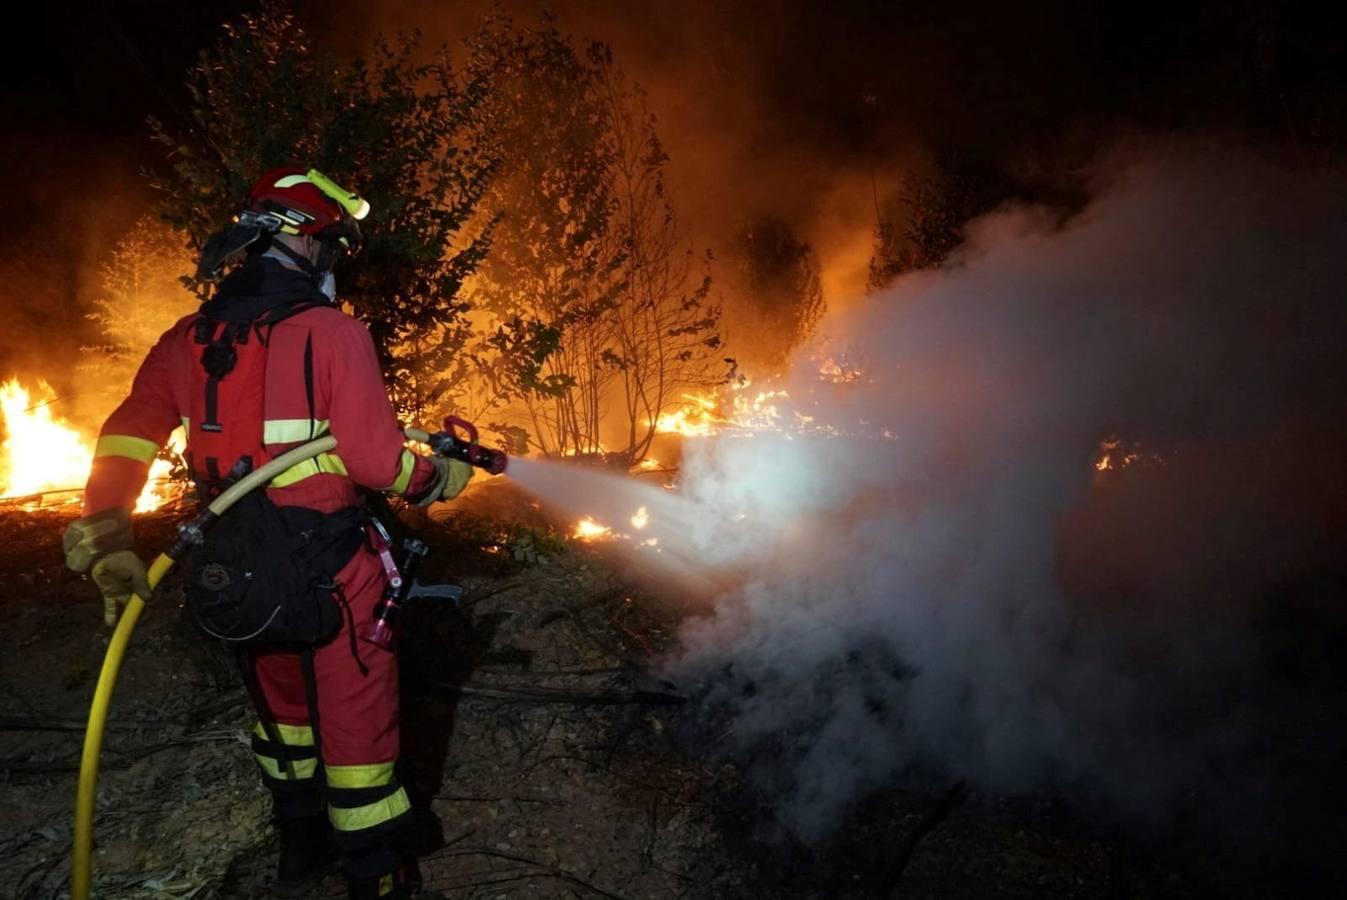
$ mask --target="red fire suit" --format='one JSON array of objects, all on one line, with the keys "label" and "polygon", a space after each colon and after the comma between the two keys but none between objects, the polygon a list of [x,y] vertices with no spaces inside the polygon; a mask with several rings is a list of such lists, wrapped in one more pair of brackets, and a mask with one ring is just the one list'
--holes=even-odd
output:
[{"label": "red fire suit", "polygon": [[[287,753],[282,755],[259,726],[252,740],[264,782],[273,792],[278,819],[321,814],[323,804],[348,859],[383,844],[409,815],[409,799],[392,772],[399,751],[397,670],[394,654],[360,641],[356,657],[348,628],[368,622],[386,581],[377,555],[362,547],[337,576],[353,613],[334,638],[316,649],[314,656],[321,755],[327,790],[316,783],[318,765],[299,653],[276,651],[253,653],[260,688]],[[303,311],[270,327],[265,381],[263,439],[266,459],[330,431],[339,443],[338,451],[304,462],[275,478],[267,492],[280,506],[297,505],[329,513],[358,504],[356,486],[415,494],[427,488],[435,476],[431,463],[406,449],[387,395],[370,334],[359,322],[335,308],[324,306]],[[192,446],[189,393],[202,348],[192,340],[197,313],[178,322],[161,337],[141,366],[130,394],[103,426],[85,496],[85,515],[120,505],[129,510],[144,483],[149,463],[176,426],[186,426],[189,454]],[[306,347],[311,348],[314,412],[311,418],[304,362]],[[372,875],[388,863],[386,858],[371,858]]]}]

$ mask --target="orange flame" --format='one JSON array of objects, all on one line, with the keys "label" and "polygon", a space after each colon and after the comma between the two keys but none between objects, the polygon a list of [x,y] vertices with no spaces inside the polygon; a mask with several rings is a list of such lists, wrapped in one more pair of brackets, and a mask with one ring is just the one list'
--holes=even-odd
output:
[{"label": "orange flame", "polygon": [[[0,411],[3,415],[5,434],[3,451],[0,455],[0,496],[23,496],[81,488],[90,468],[92,450],[87,440],[67,424],[54,417],[50,404],[56,396],[46,382],[37,382],[41,398],[37,402],[16,378],[0,385]],[[64,502],[78,501],[78,493],[72,493]]]},{"label": "orange flame", "polygon": [[[49,503],[73,504],[78,502],[92,463],[94,440],[53,414],[51,404],[56,398],[54,391],[44,382],[38,380],[36,392],[31,393],[15,378],[0,385],[0,413],[3,417],[5,436],[0,452],[0,497],[25,497],[58,492],[62,495]],[[135,505],[135,512],[155,510],[177,493],[167,481],[172,464],[164,460],[154,460],[147,483]],[[170,447],[180,453],[186,442],[179,429],[170,440]]]},{"label": "orange flame", "polygon": [[611,532],[610,528],[595,521],[589,517],[585,517],[578,522],[573,533],[574,537],[581,540],[596,540],[610,536]]}]

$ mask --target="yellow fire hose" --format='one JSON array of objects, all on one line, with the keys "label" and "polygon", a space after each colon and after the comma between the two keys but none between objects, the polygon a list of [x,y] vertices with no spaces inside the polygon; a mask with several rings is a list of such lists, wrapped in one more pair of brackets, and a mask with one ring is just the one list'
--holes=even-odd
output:
[{"label": "yellow fire hose", "polygon": [[[110,640],[93,698],[84,742],[78,782],[72,855],[71,900],[88,900],[91,892],[93,827],[94,808],[100,754],[110,700],[130,637],[145,606],[146,599],[133,595],[129,600]],[[208,527],[242,497],[297,464],[337,447],[335,438],[327,436],[305,444],[278,457],[248,475],[219,495],[193,524]],[[176,562],[178,556],[193,544],[185,534],[170,550],[158,556],[148,570],[148,581],[152,592]],[[403,431],[410,440],[425,443],[431,436],[423,430],[408,428]]]}]

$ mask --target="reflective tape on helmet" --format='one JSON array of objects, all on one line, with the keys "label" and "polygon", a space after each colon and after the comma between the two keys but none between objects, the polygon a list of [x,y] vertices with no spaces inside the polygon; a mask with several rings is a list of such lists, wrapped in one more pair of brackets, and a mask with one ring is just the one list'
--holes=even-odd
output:
[{"label": "reflective tape on helmet", "polygon": [[271,487],[285,487],[296,483],[317,474],[328,474],[347,475],[347,470],[339,457],[332,453],[323,453],[313,458],[299,463],[274,478],[270,483]]},{"label": "reflective tape on helmet", "polygon": [[276,419],[263,421],[263,443],[268,444],[286,444],[304,442],[325,435],[329,430],[329,420],[297,419]]},{"label": "reflective tape on helmet", "polygon": [[401,455],[399,474],[395,479],[385,490],[392,493],[402,493],[407,490],[414,472],[417,455],[404,448]]},{"label": "reflective tape on helmet", "polygon": [[283,177],[276,181],[273,186],[277,188],[287,188],[306,183],[311,183],[307,175],[299,174],[291,174]]},{"label": "reflective tape on helmet", "polygon": [[386,797],[364,805],[349,808],[332,805],[330,795],[328,813],[330,822],[337,831],[352,832],[375,828],[407,814],[411,809],[409,800],[404,789],[399,786],[393,793]]},{"label": "reflective tape on helmet", "polygon": [[149,463],[159,451],[159,445],[152,441],[142,438],[124,435],[102,435],[98,439],[93,457],[98,458],[114,456],[127,458],[142,463]]}]

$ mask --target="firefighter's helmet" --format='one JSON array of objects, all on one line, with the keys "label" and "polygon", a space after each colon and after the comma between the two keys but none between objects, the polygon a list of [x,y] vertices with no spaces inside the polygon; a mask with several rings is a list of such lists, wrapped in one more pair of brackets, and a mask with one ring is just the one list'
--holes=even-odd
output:
[{"label": "firefighter's helmet", "polygon": [[203,248],[197,271],[197,280],[216,280],[225,263],[263,238],[280,233],[316,237],[321,243],[322,251],[312,274],[320,276],[329,271],[341,255],[353,253],[360,247],[361,235],[357,222],[367,215],[370,208],[367,201],[341,187],[317,170],[287,167],[274,169],[262,176],[251,188],[245,205],[229,228],[211,237]]}]

